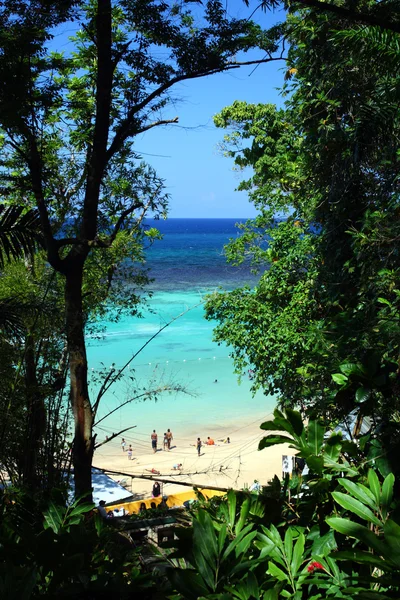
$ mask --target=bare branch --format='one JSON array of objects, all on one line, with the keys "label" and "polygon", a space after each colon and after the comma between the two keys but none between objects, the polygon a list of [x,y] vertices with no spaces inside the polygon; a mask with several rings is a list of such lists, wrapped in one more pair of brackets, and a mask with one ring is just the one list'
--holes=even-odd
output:
[{"label": "bare branch", "polygon": [[99,443],[94,446],[94,450],[95,450],[101,446],[102,446],[108,443],[125,432],[132,429],[137,427],[136,424],[135,426],[131,426],[112,434],[112,435],[102,442]]},{"label": "bare branch", "polygon": [[185,314],[201,305],[202,302],[199,303],[180,313],[180,314],[173,318],[165,324],[156,332],[140,347],[138,351],[134,353],[131,357],[116,374],[112,379],[109,378],[108,384],[102,387],[96,399],[95,405],[98,406],[102,396],[106,393],[111,386],[118,380],[120,376],[128,367],[133,361],[144,349],[154,339],[164,330],[173,323],[180,318]]},{"label": "bare branch", "polygon": [[201,490],[203,489],[207,489],[225,492],[229,492],[228,491],[233,488],[227,488],[209,485],[207,484],[201,484],[189,482],[177,481],[174,480],[161,478],[156,475],[155,476],[139,475],[134,475],[130,473],[114,471],[93,466],[96,469],[106,474],[116,475],[120,475],[126,477],[134,479],[142,479],[152,481],[157,481],[163,483],[171,483],[179,485],[193,488]]},{"label": "bare branch", "polygon": [[143,100],[134,106],[129,112],[127,116],[117,129],[115,136],[107,152],[107,161],[109,161],[112,157],[121,147],[123,143],[131,134],[131,129],[134,117],[138,113],[155,99],[162,95],[166,91],[177,83],[184,81],[203,77],[249,65],[266,63],[277,60],[284,60],[283,56],[272,58],[270,57],[258,60],[238,62],[237,61],[228,63],[221,67],[208,70],[204,70],[176,76],[160,86],[152,92]]},{"label": "bare branch", "polygon": [[[179,392],[184,392],[194,398],[195,394],[188,392],[182,385],[177,384],[172,386],[164,385],[159,387],[152,390],[147,390],[144,392],[127,400],[109,412],[99,420],[92,425],[95,427],[100,423],[111,415],[125,406],[130,403],[141,398],[146,397],[150,397],[157,394],[164,392],[168,392],[172,391]],[[96,408],[97,410],[99,396],[96,401]]]}]

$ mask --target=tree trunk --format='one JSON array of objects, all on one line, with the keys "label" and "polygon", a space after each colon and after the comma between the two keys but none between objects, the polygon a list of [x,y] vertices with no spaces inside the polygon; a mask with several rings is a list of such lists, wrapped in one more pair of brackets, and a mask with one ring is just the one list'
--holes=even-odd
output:
[{"label": "tree trunk", "polygon": [[86,349],[84,335],[84,322],[82,304],[82,286],[84,257],[78,257],[66,272],[65,300],[66,306],[66,327],[69,355],[70,381],[70,397],[74,418],[75,433],[73,445],[73,458],[75,489],[75,497],[88,501],[92,501],[91,467],[94,449],[94,440],[92,436],[93,415],[88,392]]}]

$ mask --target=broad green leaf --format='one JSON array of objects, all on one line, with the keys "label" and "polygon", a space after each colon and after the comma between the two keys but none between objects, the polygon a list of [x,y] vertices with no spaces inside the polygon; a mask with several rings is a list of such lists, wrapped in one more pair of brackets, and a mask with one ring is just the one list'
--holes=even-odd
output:
[{"label": "broad green leaf", "polygon": [[290,527],[289,526],[285,533],[284,540],[284,549],[287,562],[290,563],[292,559],[293,542],[293,538],[292,531]]},{"label": "broad green leaf", "polygon": [[251,503],[251,498],[247,497],[244,501],[241,507],[239,519],[238,520],[235,527],[235,535],[238,535],[244,526],[246,521],[249,514]]},{"label": "broad green leaf", "polygon": [[196,517],[193,521],[193,549],[202,554],[207,563],[211,568],[215,567],[218,550],[216,534],[210,515],[206,511],[199,509]]},{"label": "broad green leaf", "polygon": [[344,494],[340,492],[333,492],[332,495],[335,501],[343,507],[363,519],[378,526],[382,525],[378,518],[374,514],[370,509],[361,502],[355,498],[347,494]]},{"label": "broad green leaf", "polygon": [[365,370],[364,366],[360,363],[356,363],[348,362],[349,363],[344,363],[339,366],[340,371],[347,377],[349,377],[353,375],[360,376],[362,376],[361,377],[365,375]]},{"label": "broad green leaf", "polygon": [[269,421],[264,422],[260,425],[260,429],[261,429],[269,431],[286,431],[286,429],[280,424],[278,424],[275,420],[271,420]]},{"label": "broad green leaf", "polygon": [[218,535],[218,555],[221,555],[222,552],[224,547],[227,535],[227,527],[225,523],[221,526],[221,528]]},{"label": "broad green leaf", "polygon": [[197,600],[200,596],[205,596],[209,594],[209,590],[199,574],[192,570],[188,569],[167,569],[167,574],[173,585],[183,596],[185,599],[192,600]]},{"label": "broad green leaf", "polygon": [[59,533],[60,529],[61,529],[66,511],[64,507],[59,506],[50,501],[48,508],[44,513],[44,517],[45,521],[44,526],[46,528],[51,528],[55,533]]},{"label": "broad green leaf", "polygon": [[375,498],[371,491],[367,488],[361,484],[357,484],[347,479],[343,478],[338,481],[351,495],[359,500],[363,503],[368,505],[373,510],[377,511],[379,505],[375,502]]},{"label": "broad green leaf", "polygon": [[237,501],[236,492],[233,490],[229,490],[227,496],[228,511],[229,519],[229,524],[231,528],[232,530],[233,528],[235,523],[236,517],[236,505]]},{"label": "broad green leaf", "polygon": [[340,551],[334,553],[335,560],[341,560],[353,562],[357,562],[363,564],[369,564],[381,569],[384,571],[392,571],[393,567],[387,561],[380,559],[377,555],[370,552],[358,550],[350,551]]},{"label": "broad green leaf", "polygon": [[323,456],[318,456],[312,455],[307,457],[307,464],[310,470],[311,471],[318,474],[321,474],[323,469],[324,464],[324,460]]},{"label": "broad green leaf", "polygon": [[384,524],[384,529],[385,543],[389,546],[388,551],[391,561],[398,567],[400,567],[400,526],[392,520],[390,519]]},{"label": "broad green leaf", "polygon": [[246,535],[250,532],[253,527],[253,523],[251,523],[244,528],[243,528],[239,535],[233,540],[230,543],[225,550],[223,555],[221,561],[226,560],[226,559]]},{"label": "broad green leaf", "polygon": [[333,531],[329,530],[325,535],[316,537],[313,542],[311,553],[318,556],[325,556],[331,552],[329,551],[336,550],[337,546]]},{"label": "broad green leaf", "polygon": [[326,519],[327,524],[335,530],[342,534],[356,539],[363,542],[372,549],[376,551],[379,555],[384,556],[386,555],[386,550],[384,542],[380,539],[370,530],[366,527],[355,523],[347,519],[335,517],[331,517]]},{"label": "broad green leaf", "polygon": [[305,538],[303,534],[300,534],[294,546],[293,553],[293,557],[291,563],[291,569],[292,577],[295,577],[298,571],[303,560],[304,549],[305,543]]},{"label": "broad green leaf", "polygon": [[80,515],[89,512],[95,508],[95,504],[93,503],[86,503],[82,504],[79,504],[75,506],[68,512],[67,517],[71,517],[76,515]]},{"label": "broad green leaf", "polygon": [[252,541],[256,536],[258,532],[254,531],[248,534],[241,540],[240,540],[236,546],[235,553],[237,558],[241,555],[245,554],[249,548]]},{"label": "broad green leaf", "polygon": [[268,568],[267,573],[276,578],[280,581],[288,581],[288,575],[283,572],[277,565],[271,561],[269,562],[268,563]]},{"label": "broad green leaf", "polygon": [[292,427],[294,432],[297,436],[301,436],[303,432],[304,427],[303,425],[303,421],[300,412],[287,408],[286,410],[286,414],[289,421]]},{"label": "broad green leaf", "polygon": [[260,450],[279,444],[289,443],[293,443],[293,439],[286,436],[276,435],[277,436],[271,435],[266,437],[265,437],[260,440],[258,448]]},{"label": "broad green leaf", "polygon": [[374,470],[373,469],[369,469],[368,474],[368,482],[371,490],[374,495],[377,504],[379,504],[381,496],[381,490],[379,480]]},{"label": "broad green leaf", "polygon": [[359,387],[356,391],[355,398],[357,403],[361,403],[365,402],[369,399],[371,392],[371,390],[367,388],[363,387]]},{"label": "broad green leaf", "polygon": [[336,374],[332,374],[331,376],[334,382],[340,385],[344,385],[347,383],[348,379],[346,376],[340,373],[334,373]]},{"label": "broad green leaf", "polygon": [[393,496],[393,488],[395,480],[393,473],[391,473],[386,476],[384,481],[382,485],[381,504],[383,510],[386,516],[391,504]]},{"label": "broad green leaf", "polygon": [[307,432],[308,430],[308,444],[310,448],[312,454],[318,455],[321,449],[324,439],[325,428],[323,426],[318,420],[311,420],[308,425]]}]

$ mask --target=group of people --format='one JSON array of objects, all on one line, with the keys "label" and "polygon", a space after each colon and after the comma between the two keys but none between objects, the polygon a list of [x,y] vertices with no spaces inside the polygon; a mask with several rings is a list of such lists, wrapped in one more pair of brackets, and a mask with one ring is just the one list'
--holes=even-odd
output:
[{"label": "group of people", "polygon": [[[195,444],[196,449],[199,457],[201,454],[202,442],[200,437],[198,437]],[[208,435],[205,445],[211,446],[215,446],[215,441],[209,436]],[[230,443],[230,438],[228,437],[222,440],[217,440],[225,443]]]},{"label": "group of people", "polygon": [[[127,454],[128,460],[132,460],[133,458],[133,449],[131,444],[130,443],[127,450]],[[124,438],[122,438],[121,442],[121,446],[123,453],[124,451],[125,453],[127,444]]]},{"label": "group of people", "polygon": [[[167,429],[163,436],[163,450],[170,451],[173,438],[173,435],[170,429]],[[157,452],[158,440],[158,435],[155,429],[151,434],[151,446],[154,454]],[[198,437],[195,444],[196,449],[199,457],[201,454],[202,442],[200,437]],[[133,460],[133,449],[131,443],[128,447],[127,452],[128,460]],[[211,446],[215,445],[215,441],[208,435],[205,445]],[[125,452],[127,444],[124,438],[122,438],[121,445],[123,452]],[[217,441],[224,443],[230,443],[230,438],[228,437]]]},{"label": "group of people", "polygon": [[[170,429],[167,429],[167,432],[164,433],[163,438],[163,448],[164,452],[165,450],[170,451],[171,447],[171,443],[173,439],[173,435]],[[155,429],[152,433],[151,436],[151,445],[154,453],[157,453],[158,436]]]}]

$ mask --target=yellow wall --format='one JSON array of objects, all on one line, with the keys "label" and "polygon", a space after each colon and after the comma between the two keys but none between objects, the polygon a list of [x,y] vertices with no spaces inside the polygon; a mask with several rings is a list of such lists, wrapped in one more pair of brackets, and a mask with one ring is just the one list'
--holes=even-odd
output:
[{"label": "yellow wall", "polygon": [[[127,513],[131,514],[139,512],[141,504],[144,503],[147,509],[151,509],[151,503],[154,502],[157,506],[162,500],[162,496],[155,498],[149,498],[132,502],[108,505],[104,508],[107,510],[111,510],[124,508]],[[177,494],[169,495],[166,502],[168,507],[178,506],[182,506],[185,501],[190,500],[196,500],[197,496],[193,490]],[[215,496],[223,496],[227,493],[215,490],[201,489],[201,493],[208,499]]]}]

